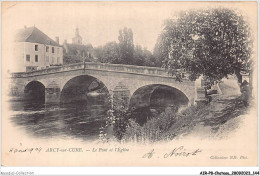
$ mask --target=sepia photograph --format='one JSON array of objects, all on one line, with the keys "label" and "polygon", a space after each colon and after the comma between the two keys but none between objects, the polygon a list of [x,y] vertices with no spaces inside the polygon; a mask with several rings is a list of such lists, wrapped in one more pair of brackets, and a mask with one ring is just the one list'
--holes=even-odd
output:
[{"label": "sepia photograph", "polygon": [[[51,1],[32,2],[2,2],[2,31],[1,123],[1,157],[2,166],[213,166],[258,166],[258,160],[258,45],[257,1],[179,2],[58,2]],[[259,175],[259,171],[253,172],[245,174]],[[195,174],[207,175],[207,172]]]}]

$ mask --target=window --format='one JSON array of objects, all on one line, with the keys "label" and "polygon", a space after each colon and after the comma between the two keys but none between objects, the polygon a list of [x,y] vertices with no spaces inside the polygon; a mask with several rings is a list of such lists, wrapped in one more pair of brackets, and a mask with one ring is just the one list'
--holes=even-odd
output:
[{"label": "window", "polygon": [[49,52],[49,46],[46,46],[46,52]]},{"label": "window", "polygon": [[52,47],[52,53],[54,53],[54,47]]},{"label": "window", "polygon": [[57,64],[61,63],[60,62],[60,57],[57,57]]},{"label": "window", "polygon": [[49,62],[49,56],[46,56],[46,62]]},{"label": "window", "polygon": [[29,63],[30,59],[30,55],[26,55],[26,61],[28,61]]},{"label": "window", "polygon": [[38,62],[38,55],[35,55],[35,62]]},{"label": "window", "polygon": [[35,45],[35,51],[38,51],[38,45]]}]

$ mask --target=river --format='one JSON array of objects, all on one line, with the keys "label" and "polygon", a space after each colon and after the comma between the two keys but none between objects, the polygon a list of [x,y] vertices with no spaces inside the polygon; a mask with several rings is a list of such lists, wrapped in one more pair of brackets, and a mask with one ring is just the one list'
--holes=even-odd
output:
[{"label": "river", "polygon": [[11,122],[16,126],[23,129],[26,133],[31,134],[35,137],[42,138],[49,138],[54,137],[64,138],[68,137],[73,138],[80,138],[84,140],[93,140],[98,139],[99,132],[99,128],[105,125],[105,121],[107,114],[108,106],[101,103],[94,102],[82,103],[71,103],[64,105],[57,104],[47,105],[42,102],[38,101],[10,101],[9,103],[12,114],[10,118]]},{"label": "river", "polygon": [[[58,138],[75,138],[85,140],[97,140],[99,136],[100,128],[105,126],[107,117],[107,112],[109,109],[109,101],[107,93],[92,93],[83,99],[79,94],[76,98],[72,96],[75,100],[75,102],[68,101],[64,104],[45,104],[44,96],[36,96],[32,99],[23,100],[13,99],[9,102],[10,110],[12,113],[10,120],[14,126],[18,127],[31,136],[39,138],[45,138],[49,139],[53,137]],[[160,112],[164,112],[165,108],[170,107],[170,105],[174,105],[175,109],[180,106],[180,102],[177,102],[176,97],[171,97],[168,92],[164,90],[158,93],[158,91],[152,94],[150,105],[138,109],[132,112],[130,118],[132,118],[141,125],[145,124],[146,121],[152,117],[158,116]],[[174,110],[173,113],[178,110]]]}]

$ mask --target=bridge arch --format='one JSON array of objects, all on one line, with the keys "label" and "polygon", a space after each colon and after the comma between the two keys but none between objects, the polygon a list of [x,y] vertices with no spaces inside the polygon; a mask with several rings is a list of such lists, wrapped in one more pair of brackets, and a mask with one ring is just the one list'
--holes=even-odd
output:
[{"label": "bridge arch", "polygon": [[163,107],[172,106],[180,106],[187,105],[189,104],[189,100],[187,96],[180,90],[174,87],[168,85],[160,84],[149,84],[151,85],[146,85],[139,88],[134,92],[130,100],[129,109],[133,111],[134,110],[145,107],[152,106],[165,106]]},{"label": "bridge arch", "polygon": [[41,81],[37,81],[33,80],[35,81],[31,81],[25,85],[24,92],[24,96],[26,100],[31,100],[40,101],[44,102],[45,100],[45,86]]},{"label": "bridge arch", "polygon": [[93,76],[87,75],[80,75],[69,79],[64,85],[61,90],[60,97],[60,102],[63,103],[79,102],[83,102],[87,103],[89,99],[97,97],[100,97],[97,99],[102,99],[107,98],[107,97],[109,93],[107,88],[104,83],[97,78]]},{"label": "bridge arch", "polygon": [[[146,85],[139,88],[134,92],[130,100],[129,109],[132,110],[152,105],[155,105],[155,103],[159,103],[165,105],[173,105],[173,103],[180,105],[186,105],[190,102],[189,101],[188,97],[180,90],[174,87],[166,85],[160,84],[149,84],[151,85]],[[160,102],[156,102],[156,98],[158,101]],[[162,99],[157,99],[160,98]]]},{"label": "bridge arch", "polygon": [[136,119],[136,122],[142,125],[147,121],[147,118],[149,118],[155,115],[159,115],[159,113],[163,112],[168,108],[170,108],[172,113],[176,112],[181,108],[189,105],[189,100],[187,96],[180,90],[174,87],[168,85],[160,84],[149,84],[151,85],[146,85],[139,88],[134,92],[130,100],[129,107],[129,109],[132,113],[132,117]]}]

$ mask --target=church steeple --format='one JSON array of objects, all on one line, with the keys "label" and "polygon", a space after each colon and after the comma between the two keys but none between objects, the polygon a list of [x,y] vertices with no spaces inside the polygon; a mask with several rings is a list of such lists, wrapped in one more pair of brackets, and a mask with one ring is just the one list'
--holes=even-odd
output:
[{"label": "church steeple", "polygon": [[82,37],[80,36],[78,26],[75,31],[75,37],[72,38],[72,43],[75,44],[80,44],[81,46],[82,42]]},{"label": "church steeple", "polygon": [[75,36],[79,36],[79,30],[77,26]]}]

